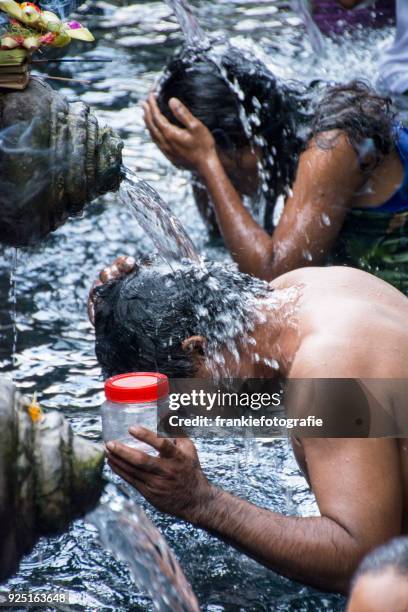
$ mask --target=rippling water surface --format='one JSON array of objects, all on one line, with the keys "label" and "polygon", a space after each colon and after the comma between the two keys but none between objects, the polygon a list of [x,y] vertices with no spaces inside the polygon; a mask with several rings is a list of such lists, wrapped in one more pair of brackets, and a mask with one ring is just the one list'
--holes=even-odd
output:
[{"label": "rippling water surface", "polygon": [[[63,411],[78,432],[92,439],[101,439],[98,407],[102,401],[102,381],[94,355],[93,333],[86,315],[86,292],[99,269],[119,254],[147,253],[153,247],[116,195],[109,195],[90,205],[82,219],[73,219],[36,249],[18,251],[16,267],[14,250],[8,249],[0,257],[0,373],[10,375],[28,394],[36,390],[43,406]],[[143,125],[140,103],[153,86],[165,61],[182,40],[178,27],[165,2],[142,2],[130,7],[124,1],[115,5],[103,0],[83,5],[81,19],[95,32],[95,48],[70,48],[70,55],[84,51],[84,63],[46,67],[49,74],[91,79],[91,86],[61,87],[69,99],[81,99],[94,106],[100,120],[117,129],[125,143],[124,163],[153,185],[178,215],[198,249],[220,258],[224,253],[208,251],[206,233],[194,207],[187,175],[174,170],[151,143]],[[354,40],[345,38],[341,46],[328,41],[325,57],[315,61],[299,20],[284,1],[205,1],[193,3],[202,26],[212,32],[227,34],[231,42],[248,48],[265,60],[278,75],[303,80],[318,78],[341,80],[358,76],[375,79],[376,56],[392,35],[389,30],[369,34],[358,31]],[[343,609],[343,599],[308,589],[273,574],[212,537],[185,524],[148,509],[149,514],[167,537],[199,598],[203,610],[218,612],[224,610],[283,610],[310,611]],[[78,520],[66,535],[41,542],[21,566],[20,572],[7,585],[23,588],[65,588],[82,596],[74,610],[150,610],[150,601],[132,585],[127,570],[98,545],[94,528]],[[263,506],[286,513],[315,514],[315,504],[285,442],[244,445],[216,441],[199,444],[202,463],[210,478],[224,487]],[[105,65],[86,63],[86,54],[114,60]],[[15,327],[10,315],[15,310]]]}]

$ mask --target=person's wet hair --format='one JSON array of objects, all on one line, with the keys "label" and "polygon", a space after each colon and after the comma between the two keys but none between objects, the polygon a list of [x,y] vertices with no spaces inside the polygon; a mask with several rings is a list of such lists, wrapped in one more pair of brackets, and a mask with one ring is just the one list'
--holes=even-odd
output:
[{"label": "person's wet hair", "polygon": [[[210,53],[186,48],[168,64],[160,85],[158,100],[160,109],[171,122],[177,123],[168,105],[168,101],[173,97],[180,99],[198,119],[202,121],[213,135],[218,147],[228,153],[238,152],[248,146],[261,146],[262,158],[263,189],[267,200],[264,223],[265,229],[272,230],[272,210],[279,195],[286,196],[293,183],[300,153],[305,149],[310,139],[325,131],[343,130],[360,157],[362,150],[372,149],[373,165],[393,148],[392,121],[393,117],[388,100],[377,95],[363,82],[355,81],[347,85],[334,87],[318,83],[313,87],[307,87],[300,83],[278,80],[262,62],[250,58],[240,50],[229,47],[225,53],[215,60]],[[333,146],[333,141],[318,139],[320,146]]]},{"label": "person's wet hair", "polygon": [[391,569],[396,573],[408,577],[408,537],[398,537],[377,548],[366,556],[363,560],[353,578],[353,588],[359,578],[367,574],[376,574]]},{"label": "person's wet hair", "polygon": [[318,145],[323,148],[331,147],[335,141],[331,138],[324,139],[318,136],[323,132],[341,131],[347,134],[348,138],[359,158],[363,169],[366,164],[364,160],[367,153],[370,160],[367,167],[371,170],[394,148],[394,131],[393,124],[394,114],[391,107],[391,100],[378,95],[365,83],[361,81],[355,81],[349,84],[329,87],[320,101],[316,104],[311,125],[311,135],[316,137]]},{"label": "person's wet hair", "polygon": [[222,350],[236,351],[235,339],[247,333],[253,328],[255,320],[256,298],[271,292],[267,283],[238,272],[234,264],[227,265],[208,261],[202,267],[189,262],[177,263],[171,268],[167,265],[151,262],[125,278],[110,282],[96,289],[95,312],[96,355],[105,377],[132,371],[158,371],[173,377],[189,377],[194,375],[197,364],[189,353],[182,348],[182,341],[191,336],[203,336],[206,341],[205,353],[208,360],[222,360]]}]

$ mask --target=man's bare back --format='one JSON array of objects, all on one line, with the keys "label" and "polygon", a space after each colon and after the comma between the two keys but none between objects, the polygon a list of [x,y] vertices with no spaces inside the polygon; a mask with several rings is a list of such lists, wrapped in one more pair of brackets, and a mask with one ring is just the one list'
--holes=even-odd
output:
[{"label": "man's bare back", "polygon": [[285,274],[270,284],[277,289],[300,286],[300,296],[295,310],[299,329],[299,347],[288,376],[301,378],[309,376],[335,378],[349,377],[382,379],[387,378],[408,378],[408,299],[400,292],[387,283],[362,271],[345,267],[328,267],[324,268],[304,268]]},{"label": "man's bare back", "polygon": [[[306,268],[288,273],[272,283],[277,289],[298,285],[301,289],[296,312],[299,328],[299,345],[288,376],[295,378],[350,378],[363,379],[366,387],[378,397],[378,402],[401,415],[401,411],[408,413],[407,399],[408,367],[408,299],[390,285],[373,276],[358,270],[344,267]],[[372,447],[372,452],[367,453],[376,461],[376,452],[382,452],[382,448],[394,446],[398,455],[399,480],[402,492],[402,507],[403,533],[408,533],[408,438],[397,439],[355,440],[349,442],[350,447]],[[303,445],[294,443],[294,450],[297,459],[304,472],[308,473]],[[330,444],[341,446],[346,442],[341,440],[332,440]],[[400,426],[406,427],[407,416]],[[324,464],[324,454],[320,458]],[[322,441],[319,446],[328,444]]]}]

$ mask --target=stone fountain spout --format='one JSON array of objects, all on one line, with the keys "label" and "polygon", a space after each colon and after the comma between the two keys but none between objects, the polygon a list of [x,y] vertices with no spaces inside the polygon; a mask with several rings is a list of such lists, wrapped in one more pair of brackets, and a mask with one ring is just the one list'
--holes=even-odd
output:
[{"label": "stone fountain spout", "polygon": [[87,105],[81,102],[70,102],[41,79],[32,77],[28,86],[24,91],[0,93],[0,243],[12,246],[26,246],[34,243],[64,223],[68,217],[80,213],[86,204],[98,196],[118,189],[122,178],[122,164],[121,153],[123,145],[117,134],[109,128],[101,128]]},{"label": "stone fountain spout", "polygon": [[54,412],[34,417],[28,401],[17,392],[13,384],[5,379],[0,379],[0,583],[16,571],[21,557],[30,551],[40,537],[44,535],[53,535],[63,532],[72,521],[95,507],[103,490],[102,472],[104,455],[101,447],[75,435],[69,424],[60,413]]}]

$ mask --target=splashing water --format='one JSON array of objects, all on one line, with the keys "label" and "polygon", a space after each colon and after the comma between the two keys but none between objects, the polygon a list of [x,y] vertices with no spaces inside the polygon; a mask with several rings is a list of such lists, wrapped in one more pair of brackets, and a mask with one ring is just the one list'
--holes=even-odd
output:
[{"label": "splashing water", "polygon": [[[156,278],[161,277],[163,286],[167,287],[169,295],[173,291],[184,296],[193,314],[197,334],[202,335],[207,339],[205,355],[206,365],[214,378],[231,377],[235,366],[240,363],[240,352],[254,341],[252,333],[257,323],[265,323],[265,310],[276,309],[278,301],[275,291],[273,298],[269,292],[269,285],[263,281],[240,273],[235,263],[220,263],[206,260],[197,253],[192,243],[178,218],[172,214],[167,205],[153,188],[146,181],[139,179],[131,170],[123,169],[125,177],[120,189],[120,197],[131,209],[140,225],[156,246],[159,256],[165,261],[165,265],[153,261],[149,263],[148,269]],[[133,291],[132,282],[138,283],[137,275],[124,281],[128,290]],[[279,369],[279,363],[274,358],[270,363],[274,371]],[[254,352],[254,361],[260,361],[259,356]],[[269,365],[269,360],[263,360],[265,365]],[[109,369],[109,365],[101,364],[105,367]],[[294,304],[296,296],[292,296]]]},{"label": "splashing water", "polygon": [[134,501],[115,490],[114,486],[108,485],[101,504],[91,513],[87,515],[87,520],[97,528],[103,545],[114,554],[117,559],[127,563],[137,586],[147,591],[152,599],[155,609],[161,612],[199,612],[199,607],[196,598],[173,553],[167,544],[165,539],[149,519],[141,507]]},{"label": "splashing water", "polygon": [[323,36],[313,19],[311,12],[310,0],[291,0],[291,7],[293,11],[299,15],[302,20],[309,37],[310,43],[315,54],[325,55],[325,41]]},{"label": "splashing water", "polygon": [[120,186],[119,196],[124,203],[129,206],[141,227],[152,240],[159,253],[167,262],[187,259],[198,264],[202,263],[201,259],[178,219],[172,214],[167,205],[156,191],[145,181],[137,177],[132,171],[125,169],[125,178]]},{"label": "splashing water", "polygon": [[196,321],[197,332],[207,339],[205,355],[206,365],[211,372],[212,377],[216,380],[222,377],[230,377],[234,374],[232,370],[240,360],[240,353],[252,337],[252,331],[263,315],[259,300],[261,296],[266,298],[268,291],[268,285],[260,280],[241,274],[234,263],[229,264],[206,261],[203,267],[183,265],[178,272],[185,289],[190,292],[191,307]]},{"label": "splashing water", "polygon": [[166,0],[167,4],[172,10],[178,22],[183,33],[183,35],[187,45],[197,48],[208,48],[210,44],[209,38],[199,24],[186,0]]},{"label": "splashing water", "polygon": [[[296,327],[296,308],[299,291],[283,289],[271,291],[269,283],[239,272],[235,263],[223,263],[205,260],[200,265],[185,259],[170,265],[157,259],[151,259],[137,265],[134,273],[122,278],[119,292],[110,286],[98,294],[98,320],[96,328],[96,353],[106,377],[118,373],[118,362],[114,356],[121,352],[130,355],[125,367],[130,371],[137,369],[143,371],[155,369],[174,376],[183,376],[185,366],[181,365],[177,347],[188,335],[205,337],[204,363],[212,378],[218,381],[222,378],[235,378],[238,374],[241,355],[245,354],[255,363],[261,363],[271,368],[273,374],[279,370],[280,351],[271,358],[259,355],[255,348],[257,343],[254,331],[257,326],[266,324],[272,312],[274,323],[286,317]],[[133,353],[141,326],[147,330],[145,340],[159,349],[153,353],[143,350]],[[106,333],[106,317],[121,321],[121,333],[117,335]],[[123,308],[128,309],[128,316],[123,316]],[[168,350],[173,344],[177,350]]]}]

